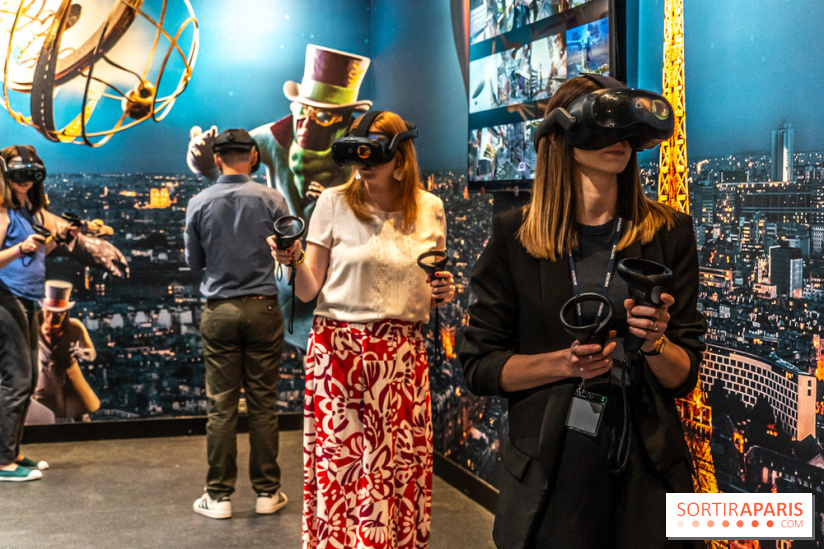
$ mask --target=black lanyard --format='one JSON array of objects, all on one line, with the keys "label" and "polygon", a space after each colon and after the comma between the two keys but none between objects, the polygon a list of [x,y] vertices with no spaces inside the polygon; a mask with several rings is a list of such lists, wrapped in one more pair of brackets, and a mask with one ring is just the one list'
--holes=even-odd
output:
[{"label": "black lanyard", "polygon": [[[611,251],[606,270],[605,282],[603,286],[602,295],[608,299],[608,291],[614,268],[616,253],[618,245],[622,236],[623,224],[623,219],[619,217],[617,223]],[[568,256],[571,276],[574,294],[576,297],[580,295],[580,289],[578,284],[577,273],[574,259],[571,252]],[[579,326],[582,325],[583,319],[581,304],[577,303],[577,321]],[[599,323],[604,309],[604,303],[601,303],[594,323]]]}]

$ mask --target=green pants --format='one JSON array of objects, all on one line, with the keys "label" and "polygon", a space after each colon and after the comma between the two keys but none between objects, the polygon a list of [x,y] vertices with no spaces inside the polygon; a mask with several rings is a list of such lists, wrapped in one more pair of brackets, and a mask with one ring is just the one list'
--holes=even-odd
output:
[{"label": "green pants", "polygon": [[284,338],[283,319],[276,299],[256,299],[249,296],[222,300],[209,300],[202,314],[201,325],[202,342],[206,373],[206,387],[211,406],[208,414],[207,433],[207,448],[209,467],[207,478],[207,493],[214,499],[229,495],[234,491],[237,475],[237,448],[236,435],[240,389],[244,388],[248,413],[250,449],[249,470],[251,483],[255,491],[275,493],[280,489],[280,469],[277,463],[278,447],[278,420],[275,407],[280,364]]}]

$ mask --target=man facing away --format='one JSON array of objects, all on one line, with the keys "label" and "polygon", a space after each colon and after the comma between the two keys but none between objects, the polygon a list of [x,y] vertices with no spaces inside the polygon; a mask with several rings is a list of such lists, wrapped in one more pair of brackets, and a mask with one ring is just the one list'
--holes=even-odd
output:
[{"label": "man facing away", "polygon": [[278,447],[278,422],[275,408],[277,383],[284,336],[283,319],[278,304],[273,262],[265,238],[272,234],[275,220],[289,212],[281,192],[253,182],[250,175],[259,165],[258,146],[246,130],[229,128],[215,138],[213,148],[215,162],[222,174],[214,184],[194,196],[188,204],[184,239],[187,264],[195,271],[205,270],[200,289],[206,301],[201,320],[201,334],[206,373],[206,391],[211,403],[207,426],[208,470],[206,492],[192,504],[195,512],[211,518],[231,518],[230,496],[235,489],[237,448],[236,435],[240,389],[244,388],[248,413],[250,451],[249,470],[251,483],[257,494],[256,513],[271,514],[285,506],[288,498],[280,492],[280,469],[277,463]]}]

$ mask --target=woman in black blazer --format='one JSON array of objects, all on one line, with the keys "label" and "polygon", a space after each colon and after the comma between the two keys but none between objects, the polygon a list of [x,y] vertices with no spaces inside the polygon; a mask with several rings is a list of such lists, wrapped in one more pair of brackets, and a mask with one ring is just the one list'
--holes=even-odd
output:
[{"label": "woman in black blazer", "polygon": [[[696,385],[704,345],[699,339],[706,331],[706,320],[697,309],[698,263],[691,217],[644,197],[638,173],[636,150],[650,146],[629,130],[611,140],[609,132],[584,138],[588,148],[575,148],[582,140],[548,118],[536,131],[538,162],[530,205],[494,218],[492,236],[473,271],[471,286],[478,299],[469,309],[470,319],[459,354],[468,388],[477,395],[498,395],[508,400],[509,436],[502,446],[503,471],[493,536],[498,548],[615,548],[703,546],[703,542],[666,541],[664,517],[666,492],[692,492],[691,462],[674,399],[688,394]],[[601,292],[613,305],[612,339],[604,345],[580,344],[564,331],[559,312],[566,301],[575,295],[571,274],[574,268],[580,292]],[[668,266],[674,274],[659,308],[639,305],[627,297],[628,286],[619,276],[606,277],[611,255],[642,258]],[[606,397],[600,428],[594,436],[567,427],[567,416],[574,396],[581,385],[586,392]],[[600,88],[624,88],[619,82],[604,77],[584,76],[570,79],[554,94],[546,112],[569,108]],[[626,367],[621,339],[628,331],[642,340],[641,356],[635,359],[624,378],[619,374]],[[628,460],[618,457],[622,432],[630,432]],[[624,402],[628,403],[630,429],[623,429]],[[654,108],[669,108],[665,101]]]}]

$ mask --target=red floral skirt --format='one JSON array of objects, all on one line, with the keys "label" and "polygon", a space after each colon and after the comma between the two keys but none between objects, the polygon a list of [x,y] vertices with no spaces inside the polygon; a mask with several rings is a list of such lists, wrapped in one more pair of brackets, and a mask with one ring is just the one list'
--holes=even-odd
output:
[{"label": "red floral skirt", "polygon": [[380,548],[426,549],[429,540],[432,479],[432,430],[427,357],[420,324],[387,319],[365,324],[347,323],[316,316],[308,346],[306,362],[306,391],[304,411],[304,478],[303,549],[345,549]]}]

